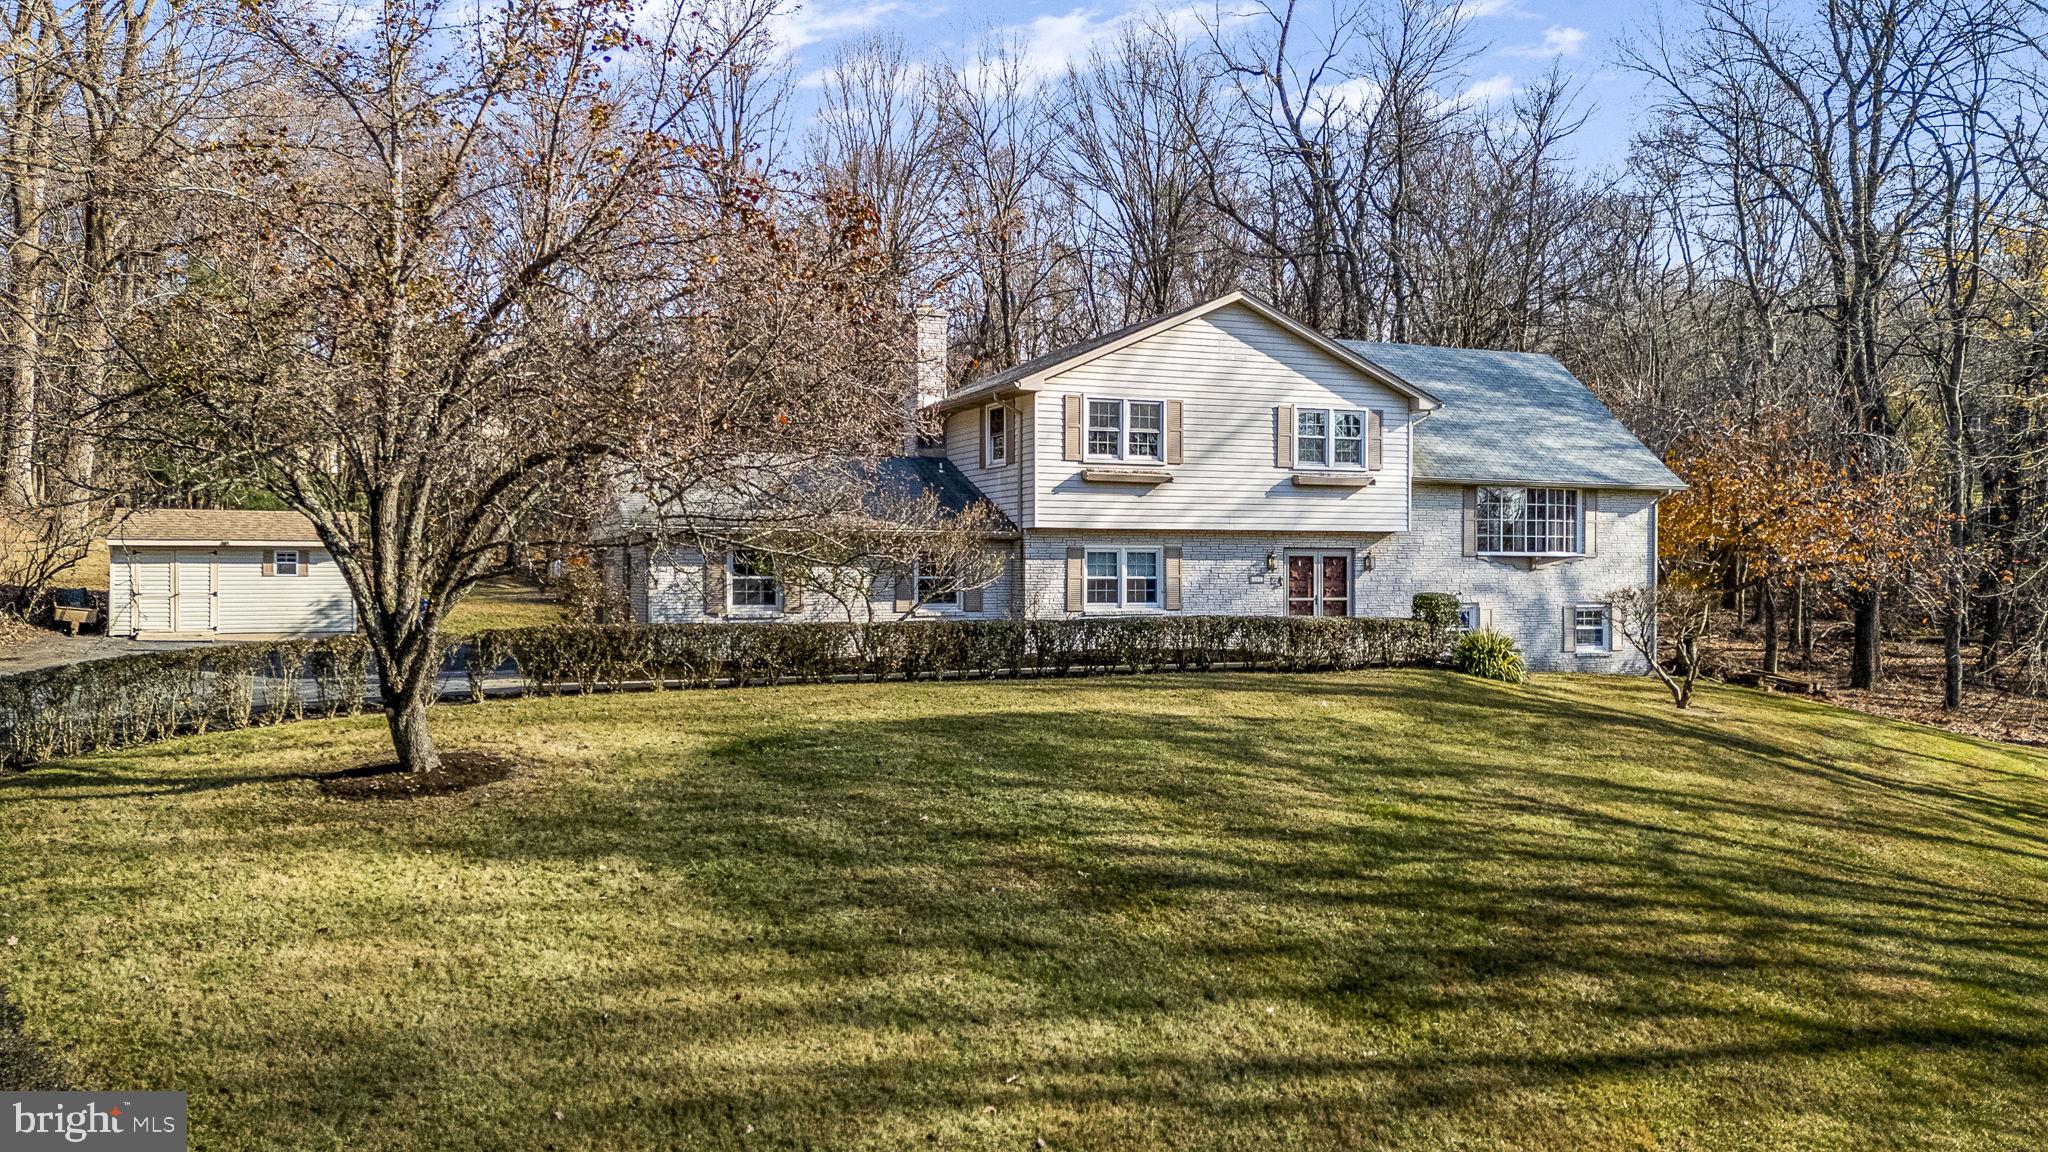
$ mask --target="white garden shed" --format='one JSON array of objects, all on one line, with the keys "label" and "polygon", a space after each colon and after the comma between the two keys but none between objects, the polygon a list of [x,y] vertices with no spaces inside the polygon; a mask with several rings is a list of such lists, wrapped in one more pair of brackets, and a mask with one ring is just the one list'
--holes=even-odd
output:
[{"label": "white garden shed", "polygon": [[174,509],[123,513],[108,537],[110,567],[107,634],[163,639],[241,639],[350,633],[357,628],[353,605],[344,577],[305,516],[295,512]]}]

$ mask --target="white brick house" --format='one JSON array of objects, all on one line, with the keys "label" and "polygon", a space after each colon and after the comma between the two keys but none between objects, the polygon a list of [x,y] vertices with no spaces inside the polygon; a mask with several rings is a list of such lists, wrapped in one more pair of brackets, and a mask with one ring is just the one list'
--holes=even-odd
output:
[{"label": "white brick house", "polygon": [[[1408,616],[1416,592],[1456,594],[1472,623],[1513,635],[1532,668],[1636,672],[1644,663],[1613,633],[1602,602],[1617,588],[1654,583],[1658,500],[1683,485],[1550,356],[1332,341],[1251,297],[1236,293],[1055,352],[948,393],[927,353],[916,399],[943,434],[884,465],[895,478],[922,484],[952,507],[985,500],[1015,528],[990,544],[1007,552],[1003,576],[983,589],[952,589],[931,574],[883,574],[852,594],[800,602],[736,552],[708,565],[694,550],[632,549],[622,565],[636,621],[842,617],[944,616],[1017,617],[1145,613]],[[943,324],[927,316],[919,342],[943,352]]]}]

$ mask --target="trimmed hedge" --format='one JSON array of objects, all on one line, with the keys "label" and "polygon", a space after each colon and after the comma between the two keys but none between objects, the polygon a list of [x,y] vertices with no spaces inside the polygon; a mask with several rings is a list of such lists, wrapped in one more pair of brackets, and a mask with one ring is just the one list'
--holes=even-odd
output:
[{"label": "trimmed hedge", "polygon": [[[1201,670],[1219,665],[1274,670],[1338,670],[1431,662],[1445,655],[1446,639],[1430,622],[1406,619],[1161,616],[1063,620],[927,621],[876,624],[792,623],[615,626],[571,625],[487,631],[450,643],[467,675],[472,700],[502,685],[534,695],[618,689],[629,683],[699,687],[842,679],[1077,675],[1166,669]],[[17,768],[56,758],[153,742],[176,734],[362,712],[371,684],[369,648],[360,636],[205,647],[128,656],[0,678],[0,763]]]},{"label": "trimmed hedge", "polygon": [[131,655],[0,677],[0,763],[13,768],[96,750],[145,744],[183,733],[361,712],[370,682],[370,649],[360,635],[226,645]]},{"label": "trimmed hedge", "polygon": [[483,698],[486,677],[514,670],[527,691],[537,694],[615,689],[629,682],[698,687],[839,679],[1077,675],[1169,669],[1202,670],[1218,665],[1279,670],[1335,670],[1423,663],[1442,658],[1445,638],[1427,622],[1407,619],[1162,616],[1091,619],[897,622],[872,624],[810,623],[566,626],[486,631],[472,637],[474,657],[469,663],[472,699]]}]

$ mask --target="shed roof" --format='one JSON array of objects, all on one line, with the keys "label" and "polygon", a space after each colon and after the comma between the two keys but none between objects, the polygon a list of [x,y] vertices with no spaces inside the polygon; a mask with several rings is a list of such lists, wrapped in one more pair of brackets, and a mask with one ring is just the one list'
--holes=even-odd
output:
[{"label": "shed roof", "polygon": [[165,509],[121,512],[109,532],[109,542],[118,545],[194,543],[218,544],[234,542],[319,545],[320,541],[311,521],[299,512],[259,510]]}]

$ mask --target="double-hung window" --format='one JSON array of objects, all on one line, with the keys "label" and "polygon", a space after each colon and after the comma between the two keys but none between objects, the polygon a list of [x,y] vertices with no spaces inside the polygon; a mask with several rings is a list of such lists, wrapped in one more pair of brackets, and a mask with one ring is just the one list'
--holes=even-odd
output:
[{"label": "double-hung window", "polygon": [[1156,549],[1088,549],[1084,557],[1084,604],[1091,609],[1133,609],[1156,608],[1161,605],[1162,573],[1160,552]]},{"label": "double-hung window", "polygon": [[1477,550],[1481,553],[1520,555],[1573,555],[1579,552],[1580,493],[1576,490],[1551,488],[1511,488],[1489,487],[1478,489],[1476,512]]},{"label": "double-hung window", "polygon": [[1574,629],[1574,649],[1579,652],[1605,653],[1610,647],[1610,620],[1608,607],[1603,604],[1576,604],[1573,615]]},{"label": "double-hung window", "polygon": [[957,575],[944,566],[927,561],[918,561],[915,573],[915,587],[918,604],[932,608],[958,608],[961,603],[961,589]]},{"label": "double-hung window", "polygon": [[1483,617],[1480,605],[1475,602],[1468,602],[1460,605],[1458,616],[1458,629],[1462,632],[1471,632],[1478,631],[1482,628]]},{"label": "double-hung window", "polygon": [[1156,463],[1164,461],[1164,402],[1154,401],[1088,398],[1086,402],[1086,453],[1089,458],[1105,460],[1125,460]]},{"label": "double-hung window", "polygon": [[1313,467],[1363,468],[1367,463],[1365,414],[1359,411],[1317,408],[1296,408],[1295,461],[1298,466]]},{"label": "double-hung window", "polygon": [[728,554],[728,585],[731,607],[736,611],[773,611],[779,609],[781,601],[781,589],[770,560],[761,554],[741,549]]},{"label": "double-hung window", "polygon": [[274,552],[273,569],[274,574],[280,576],[297,576],[300,572],[301,557],[299,551],[291,549],[281,549]]},{"label": "double-hung window", "polygon": [[1007,408],[1000,404],[993,404],[985,409],[986,460],[989,466],[999,466],[1007,463]]}]

